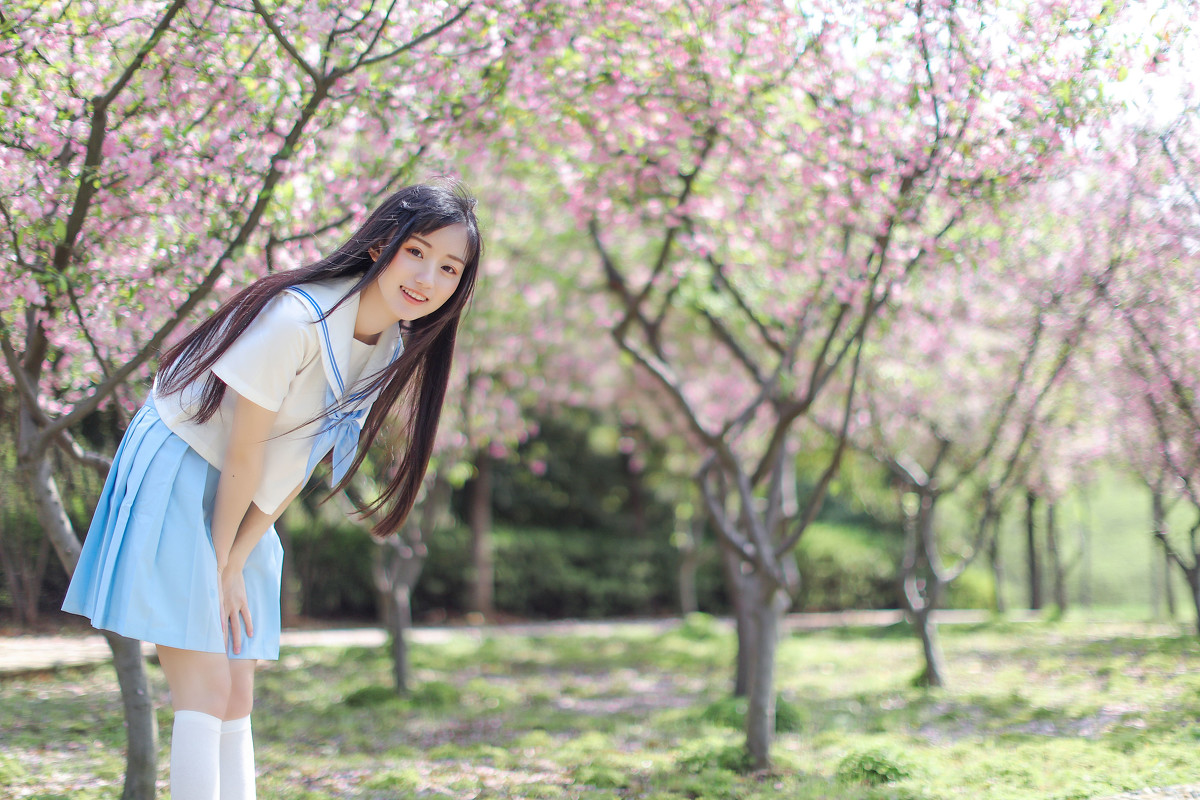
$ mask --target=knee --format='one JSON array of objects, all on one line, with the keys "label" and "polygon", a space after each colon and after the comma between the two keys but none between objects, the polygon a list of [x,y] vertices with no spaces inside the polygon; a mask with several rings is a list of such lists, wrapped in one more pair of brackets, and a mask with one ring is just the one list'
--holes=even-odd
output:
[{"label": "knee", "polygon": [[239,719],[249,716],[253,709],[253,694],[251,689],[247,687],[239,687],[235,685],[230,693],[223,715],[223,719],[228,720]]},{"label": "knee", "polygon": [[231,687],[223,716],[225,720],[241,719],[250,715],[253,709],[253,676],[234,674],[231,681]]},{"label": "knee", "polygon": [[232,693],[232,685],[227,674],[223,676],[218,673],[204,675],[192,681],[186,682],[181,686],[172,686],[173,704],[176,710],[187,709],[199,711],[220,718],[229,704]]}]

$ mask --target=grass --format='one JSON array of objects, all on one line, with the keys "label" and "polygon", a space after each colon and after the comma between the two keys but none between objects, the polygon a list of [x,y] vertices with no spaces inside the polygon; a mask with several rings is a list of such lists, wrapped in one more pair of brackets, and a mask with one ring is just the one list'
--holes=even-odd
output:
[{"label": "grass", "polygon": [[[747,774],[741,745],[740,706],[727,698],[734,641],[721,627],[695,620],[663,635],[636,629],[603,639],[577,635],[534,637],[461,635],[439,645],[413,647],[414,692],[403,700],[386,691],[390,668],[383,651],[360,649],[291,649],[259,672],[255,719],[260,797],[291,799],[526,798],[552,800],[810,800],[932,800],[970,798],[1061,800],[1107,797],[1135,789],[1200,782],[1200,673],[1193,670],[1200,644],[1177,626],[1068,619],[1052,623],[1006,623],[942,628],[951,686],[938,692],[916,689],[910,682],[919,665],[917,644],[894,629],[844,629],[791,636],[780,647],[777,688],[788,722],[780,727],[771,772]],[[0,681],[0,798],[115,798],[120,795],[123,737],[116,677],[107,666]],[[170,718],[161,671],[150,667],[162,731],[161,777],[164,796]]]}]

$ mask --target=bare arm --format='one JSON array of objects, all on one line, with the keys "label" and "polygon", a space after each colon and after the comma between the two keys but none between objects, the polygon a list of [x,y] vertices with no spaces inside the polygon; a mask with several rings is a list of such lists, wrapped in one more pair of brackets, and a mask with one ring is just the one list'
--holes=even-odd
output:
[{"label": "bare arm", "polygon": [[219,572],[224,572],[245,519],[253,507],[252,500],[261,483],[266,443],[277,412],[263,408],[235,392],[236,398],[229,440],[215,498],[212,522],[212,534]]},{"label": "bare arm", "polygon": [[230,436],[214,503],[212,530],[221,587],[221,625],[231,638],[234,652],[241,653],[241,626],[237,624],[239,618],[244,622],[247,635],[253,636],[253,623],[242,574],[247,559],[264,534],[299,493],[304,483],[299,484],[272,514],[266,514],[252,501],[261,483],[266,442],[277,414],[258,405],[238,394],[234,408]]},{"label": "bare arm", "polygon": [[272,514],[268,514],[252,503],[243,518],[238,530],[229,554],[227,569],[242,570],[249,555],[265,533],[297,496],[305,484],[301,482]]}]

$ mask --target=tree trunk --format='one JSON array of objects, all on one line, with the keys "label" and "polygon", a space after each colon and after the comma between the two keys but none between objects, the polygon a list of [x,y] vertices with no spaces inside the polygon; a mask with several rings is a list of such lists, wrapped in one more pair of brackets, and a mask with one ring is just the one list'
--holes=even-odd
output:
[{"label": "tree trunk", "polygon": [[700,546],[702,541],[706,516],[696,510],[686,524],[686,530],[679,530],[677,534],[678,549],[680,553],[680,561],[678,573],[680,611],[683,616],[698,611],[698,595],[696,579],[700,561]]},{"label": "tree trunk", "polygon": [[1053,585],[1054,601],[1060,614],[1065,613],[1068,607],[1065,560],[1061,545],[1057,523],[1056,508],[1054,503],[1049,502],[1045,503],[1046,526],[1046,539],[1053,579]]},{"label": "tree trunk", "polygon": [[18,625],[28,629],[36,626],[39,616],[39,604],[50,548],[49,539],[43,535],[38,537],[38,552],[31,558],[27,551],[26,542],[16,540],[14,535],[5,535],[0,529],[0,563],[7,583]]},{"label": "tree trunk", "polygon": [[1162,566],[1163,578],[1163,588],[1168,619],[1174,620],[1177,616],[1177,602],[1173,584],[1170,558],[1164,547],[1162,558],[1159,560]]},{"label": "tree trunk", "polygon": [[747,596],[751,590],[749,585],[750,577],[742,572],[744,562],[734,548],[725,541],[724,537],[719,537],[719,545],[726,588],[734,613],[738,646],[736,656],[733,697],[745,697],[749,693],[753,665],[756,661],[755,652],[757,637],[755,633],[756,621],[752,613],[752,604]]},{"label": "tree trunk", "polygon": [[469,525],[472,536],[472,580],[470,596],[470,609],[486,617],[494,613],[494,567],[492,533],[492,457],[482,448],[476,456],[476,475],[471,484],[469,511]]},{"label": "tree trunk", "polygon": [[[627,492],[626,511],[633,517],[633,534],[640,539],[646,536],[647,528],[645,492],[642,483],[642,474],[635,466],[635,451],[632,447],[625,453],[626,447],[621,447],[620,463],[626,483]],[[636,442],[635,431],[631,426],[622,426],[622,439],[631,442]]]},{"label": "tree trunk", "polygon": [[394,687],[397,694],[404,695],[409,691],[406,631],[412,627],[411,595],[413,589],[423,567],[426,550],[423,544],[411,545],[402,538],[403,531],[381,543],[377,551],[374,580],[382,602],[383,623],[388,632]]},{"label": "tree trunk", "polygon": [[[1172,585],[1171,560],[1166,542],[1161,538],[1156,538],[1157,551],[1161,552],[1161,557],[1156,553],[1152,559],[1152,596],[1154,613],[1157,617],[1160,610],[1160,598],[1165,599],[1168,618],[1172,619],[1176,616],[1175,598]],[[1153,532],[1159,537],[1165,537],[1167,532],[1166,519],[1166,506],[1160,486],[1151,486]]]},{"label": "tree trunk", "polygon": [[1003,614],[1006,610],[1006,605],[1003,587],[1005,576],[1004,563],[999,540],[1000,526],[998,520],[992,524],[992,530],[988,546],[988,556],[994,583],[994,603],[997,613]]},{"label": "tree trunk", "polygon": [[149,692],[140,642],[108,632],[103,633],[111,649],[124,704],[128,746],[125,784],[121,800],[149,800],[155,797],[157,770],[157,723],[153,701]]},{"label": "tree trunk", "polygon": [[390,621],[389,631],[390,635],[390,650],[392,659],[394,686],[398,694],[407,694],[409,688],[408,675],[408,657],[406,631],[412,627],[411,594],[407,586],[399,585],[387,594],[389,601],[389,611],[387,616]]},{"label": "tree trunk", "polygon": [[918,685],[932,687],[944,687],[944,658],[941,651],[936,624],[932,619],[933,606],[927,604],[924,608],[910,612],[910,621],[916,631],[921,642],[925,665],[917,680]]},{"label": "tree trunk", "polygon": [[419,514],[414,510],[400,532],[379,543],[374,572],[375,583],[382,599],[383,621],[389,632],[394,686],[397,694],[404,695],[409,691],[406,631],[412,627],[412,612],[411,601],[413,590],[420,576],[428,552],[423,540],[434,531],[439,516],[449,500],[451,486],[441,473],[435,473],[431,477],[427,492],[419,507]]},{"label": "tree trunk", "polygon": [[[924,667],[914,680],[917,685],[931,687],[944,687],[944,660],[939,643],[936,625],[932,620],[932,614],[939,606],[948,583],[940,577],[934,566],[937,554],[929,551],[935,544],[933,533],[934,516],[937,496],[922,488],[919,493],[919,504],[907,521],[907,539],[902,594],[906,617],[921,642],[924,661]],[[927,574],[922,586],[920,578],[923,565]]]},{"label": "tree trunk", "polygon": [[1196,612],[1196,626],[1197,634],[1200,635],[1200,564],[1189,569],[1185,570],[1191,592],[1193,604]]},{"label": "tree trunk", "polygon": [[776,697],[774,685],[774,675],[781,617],[790,602],[788,595],[766,575],[755,573],[750,579],[748,588],[753,600],[754,612],[755,656],[750,677],[748,710],[746,720],[746,746],[754,769],[764,769],[770,766],[770,750],[775,730],[776,710]]},{"label": "tree trunk", "polygon": [[276,522],[275,527],[280,539],[285,554],[282,566],[281,585],[281,622],[284,627],[295,624],[301,614],[302,604],[301,584],[294,565],[294,559],[287,556],[288,553],[294,553],[289,527],[287,523],[288,514],[286,510],[281,518]]},{"label": "tree trunk", "polygon": [[1083,522],[1080,535],[1081,557],[1082,566],[1079,587],[1079,603],[1085,608],[1091,608],[1093,600],[1092,592],[1094,571],[1093,542],[1093,521],[1089,496],[1090,492],[1086,489],[1081,494],[1081,501],[1083,508]]},{"label": "tree trunk", "polygon": [[[126,780],[122,796],[123,800],[150,800],[154,797],[157,772],[157,724],[150,696],[139,642],[107,633],[106,638],[111,649],[124,704],[127,738]],[[18,463],[32,496],[43,530],[54,546],[67,573],[72,575],[78,561],[81,545],[66,514],[51,468],[49,456],[45,451],[31,452],[22,447]],[[32,422],[22,408],[22,442],[26,442],[34,430]]]},{"label": "tree trunk", "polygon": [[1035,493],[1031,490],[1026,493],[1026,538],[1028,565],[1029,609],[1034,610],[1040,610],[1043,606],[1040,563],[1036,538],[1036,521],[1035,517],[1037,497]]}]

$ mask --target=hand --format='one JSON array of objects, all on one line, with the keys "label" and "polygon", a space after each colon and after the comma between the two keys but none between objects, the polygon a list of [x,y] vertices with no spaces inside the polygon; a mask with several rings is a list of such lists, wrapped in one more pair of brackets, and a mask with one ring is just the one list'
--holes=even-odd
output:
[{"label": "hand", "polygon": [[232,635],[233,652],[239,655],[241,644],[241,627],[239,617],[244,621],[247,636],[253,636],[253,624],[246,594],[244,579],[241,569],[227,568],[219,572],[221,587],[221,621],[223,638]]}]

